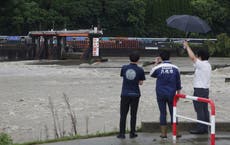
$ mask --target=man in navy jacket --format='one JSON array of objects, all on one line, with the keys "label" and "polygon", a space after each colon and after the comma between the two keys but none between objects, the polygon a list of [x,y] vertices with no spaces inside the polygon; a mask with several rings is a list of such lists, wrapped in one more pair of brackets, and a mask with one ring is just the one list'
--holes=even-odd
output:
[{"label": "man in navy jacket", "polygon": [[156,90],[157,102],[159,107],[160,113],[161,137],[160,135],[161,138],[167,138],[167,123],[166,116],[167,114],[166,105],[168,105],[170,114],[171,116],[171,122],[172,124],[173,106],[173,99],[176,93],[179,93],[181,89],[181,85],[180,74],[178,67],[172,64],[171,63],[169,59],[170,59],[170,53],[167,51],[163,51],[158,55],[160,56],[155,59],[155,65],[152,69],[150,73],[151,78],[152,77],[157,78],[156,83]]}]

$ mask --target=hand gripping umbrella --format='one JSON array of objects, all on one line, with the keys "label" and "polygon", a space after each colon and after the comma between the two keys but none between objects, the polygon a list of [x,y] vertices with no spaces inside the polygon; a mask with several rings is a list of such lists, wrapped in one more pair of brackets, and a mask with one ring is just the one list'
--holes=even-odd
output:
[{"label": "hand gripping umbrella", "polygon": [[167,26],[181,30],[187,33],[191,32],[202,33],[206,33],[210,31],[211,29],[209,25],[203,20],[196,16],[186,15],[174,15],[170,17],[165,21],[167,22]]}]

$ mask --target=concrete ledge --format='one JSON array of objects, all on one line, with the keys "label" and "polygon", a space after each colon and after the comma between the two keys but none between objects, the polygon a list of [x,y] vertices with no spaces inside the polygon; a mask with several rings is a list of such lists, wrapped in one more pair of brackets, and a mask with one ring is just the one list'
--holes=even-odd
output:
[{"label": "concrete ledge", "polygon": [[[142,122],[141,125],[141,130],[144,132],[159,132],[160,130],[160,126],[159,122]],[[188,131],[192,129],[196,126],[196,123],[194,122],[179,122],[178,126],[181,132],[182,131]],[[221,131],[227,132],[230,131],[230,122],[216,122],[216,132]],[[168,122],[168,127],[171,128],[171,126]]]}]

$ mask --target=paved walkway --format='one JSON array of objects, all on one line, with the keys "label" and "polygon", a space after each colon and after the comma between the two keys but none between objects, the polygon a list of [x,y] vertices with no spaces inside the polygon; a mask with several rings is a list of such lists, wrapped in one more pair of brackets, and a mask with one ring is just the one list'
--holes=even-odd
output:
[{"label": "paved walkway", "polygon": [[[73,140],[71,141],[44,144],[41,145],[210,145],[209,135],[192,135],[187,133],[183,133],[183,136],[177,141],[178,142],[173,144],[171,136],[166,140],[161,140],[160,136],[159,138],[159,133],[138,133],[138,137],[134,139],[130,139],[127,134],[125,139],[117,139],[116,136],[102,137],[86,139]],[[216,145],[229,145],[230,143],[230,132],[221,132],[216,134]]]}]

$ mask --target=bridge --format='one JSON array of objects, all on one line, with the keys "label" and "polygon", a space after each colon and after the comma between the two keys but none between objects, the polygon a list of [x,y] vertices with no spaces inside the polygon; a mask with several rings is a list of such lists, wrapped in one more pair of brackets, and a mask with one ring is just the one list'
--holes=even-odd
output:
[{"label": "bridge", "polygon": [[[85,58],[85,59],[89,59],[93,54],[93,51],[95,38],[98,38],[102,36],[102,31],[97,30],[97,28],[93,29],[95,30],[87,29],[78,30],[74,30],[52,31],[54,30],[48,31],[30,31],[28,35],[32,38],[33,50],[33,55],[35,59],[63,59],[69,53],[70,45],[68,45],[67,41],[67,37],[86,37],[87,39],[87,47],[84,49],[77,52],[75,52],[75,54]],[[100,55],[96,55],[94,56],[98,56]]]}]

